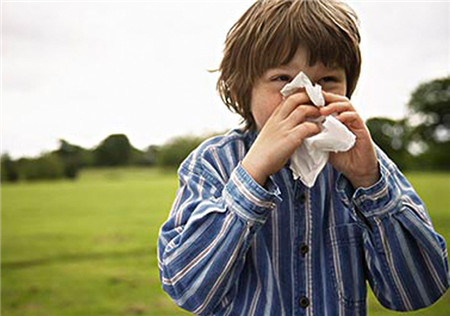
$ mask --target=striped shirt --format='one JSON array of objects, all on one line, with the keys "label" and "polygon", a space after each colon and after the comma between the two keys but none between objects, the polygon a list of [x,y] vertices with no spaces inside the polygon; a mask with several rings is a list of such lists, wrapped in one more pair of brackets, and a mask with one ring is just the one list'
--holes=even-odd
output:
[{"label": "striped shirt", "polygon": [[264,187],[255,182],[242,166],[241,162],[256,137],[256,132],[245,132],[237,129],[206,141],[193,151],[179,167],[179,187],[168,218],[161,228],[158,240],[158,262],[162,287],[177,305],[197,315],[366,315],[366,280],[382,305],[392,310],[411,311],[431,305],[447,290],[449,283],[446,242],[434,229],[424,205],[409,183],[391,160],[377,147],[381,178],[374,186],[354,190],[350,182],[328,164],[319,176],[314,186],[309,189],[298,180],[294,180],[287,164],[278,172],[270,176]]}]

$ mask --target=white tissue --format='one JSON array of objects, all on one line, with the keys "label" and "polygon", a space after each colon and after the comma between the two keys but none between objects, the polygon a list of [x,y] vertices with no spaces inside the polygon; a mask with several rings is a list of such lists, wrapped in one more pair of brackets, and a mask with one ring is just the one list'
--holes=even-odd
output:
[{"label": "white tissue", "polygon": [[309,78],[301,71],[290,83],[286,84],[280,92],[285,97],[290,95],[300,88],[305,88],[306,91],[313,104],[320,107],[325,105],[325,101],[323,97],[322,91],[322,87],[317,84],[313,86]]},{"label": "white tissue", "polygon": [[[327,116],[322,125],[322,130],[319,134],[306,138],[301,145],[294,153],[291,157],[290,168],[292,170],[294,179],[300,178],[303,184],[309,188],[313,186],[318,176],[327,163],[330,151],[337,152],[345,152],[353,147],[356,139],[355,135],[349,131],[345,125],[332,116]],[[313,85],[307,76],[301,71],[294,79],[281,90],[282,95],[286,97],[293,93],[299,88],[305,88],[306,92],[313,104],[320,107],[325,105],[321,86],[317,84]]]}]

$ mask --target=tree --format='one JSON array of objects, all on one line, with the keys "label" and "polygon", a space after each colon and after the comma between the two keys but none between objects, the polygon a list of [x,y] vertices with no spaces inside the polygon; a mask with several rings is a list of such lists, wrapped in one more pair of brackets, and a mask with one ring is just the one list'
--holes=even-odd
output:
[{"label": "tree", "polygon": [[5,153],[5,154],[2,155],[1,160],[1,179],[2,181],[15,182],[19,180],[19,173],[18,169],[17,162],[12,160],[9,155]]},{"label": "tree", "polygon": [[405,169],[407,168],[410,157],[408,150],[409,139],[408,138],[408,127],[405,120],[398,120],[398,121],[382,117],[375,117],[367,120],[366,124],[374,141],[397,165],[401,169]]},{"label": "tree", "polygon": [[133,166],[134,165],[145,166],[154,166],[156,163],[156,158],[158,154],[159,148],[159,146],[155,145],[149,145],[144,151],[140,151],[136,150],[137,151],[133,154],[134,158],[132,161]]},{"label": "tree", "polygon": [[372,137],[374,141],[402,170],[406,169],[411,156],[408,151],[409,140],[408,137],[408,127],[405,120],[398,120],[398,121],[386,118],[370,118],[366,123],[370,131]]},{"label": "tree", "polygon": [[79,171],[83,164],[83,155],[85,154],[86,150],[79,146],[73,145],[63,139],[60,139],[60,145],[58,150],[54,151],[54,154],[58,155],[62,160],[64,164],[64,173],[65,177],[73,179],[77,177]]},{"label": "tree", "polygon": [[97,165],[102,166],[122,166],[128,164],[132,155],[133,148],[130,143],[126,135],[122,134],[115,134],[107,137],[94,151],[95,160]]},{"label": "tree", "polygon": [[170,167],[174,168],[179,166],[182,161],[188,156],[190,152],[198,146],[204,139],[199,137],[191,136],[181,136],[172,139],[167,142],[156,150],[155,149],[156,159],[156,164],[163,167]]},{"label": "tree", "polygon": [[411,140],[413,144],[418,144],[422,146],[423,152],[417,157],[422,167],[445,169],[450,170],[450,77],[437,79],[421,84],[412,94],[408,106],[411,112],[412,122],[413,128],[411,134]]}]

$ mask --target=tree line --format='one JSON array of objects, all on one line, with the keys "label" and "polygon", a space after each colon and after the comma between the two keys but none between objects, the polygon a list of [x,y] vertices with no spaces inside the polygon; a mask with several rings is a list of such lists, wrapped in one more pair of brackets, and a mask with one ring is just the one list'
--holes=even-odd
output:
[{"label": "tree line", "polygon": [[[421,84],[412,94],[408,106],[408,116],[399,120],[380,117],[368,119],[366,123],[376,144],[383,149],[402,170],[450,170],[450,77],[445,77]],[[127,136],[123,134],[112,134],[105,139],[93,149],[87,149],[61,139],[58,149],[43,154],[36,158],[23,158],[12,160],[7,153],[1,156],[1,180],[12,182],[22,180],[55,179],[65,178],[76,179],[82,168],[95,167],[134,166],[176,168],[186,158],[188,154],[210,135],[204,137],[194,136],[181,136],[171,139],[162,145],[150,145],[144,150],[139,150],[132,146]]]},{"label": "tree line", "polygon": [[151,167],[155,166],[167,168],[172,168],[180,164],[187,154],[200,144],[204,139],[204,137],[189,136],[182,136],[171,139],[163,145],[150,145],[144,150],[140,150],[132,146],[127,136],[123,134],[114,134],[109,136],[93,149],[87,149],[62,139],[60,140],[58,149],[43,154],[36,158],[27,158],[25,157],[14,160],[10,158],[8,154],[2,155],[1,162],[1,181],[15,182],[21,180],[58,179],[65,178],[76,179],[81,169],[89,167],[109,167],[132,166]]}]

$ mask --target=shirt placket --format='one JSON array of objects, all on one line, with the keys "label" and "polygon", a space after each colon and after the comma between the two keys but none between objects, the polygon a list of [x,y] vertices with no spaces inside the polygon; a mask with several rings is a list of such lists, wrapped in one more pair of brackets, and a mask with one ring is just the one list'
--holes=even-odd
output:
[{"label": "shirt placket", "polygon": [[312,221],[310,209],[309,196],[310,193],[308,189],[301,185],[298,179],[294,184],[294,198],[295,208],[298,218],[296,250],[298,283],[299,284],[298,293],[295,293],[295,298],[297,302],[295,310],[297,310],[299,315],[312,315],[311,310],[311,299],[312,295],[311,290],[312,286],[311,281],[311,258],[310,253]]}]

